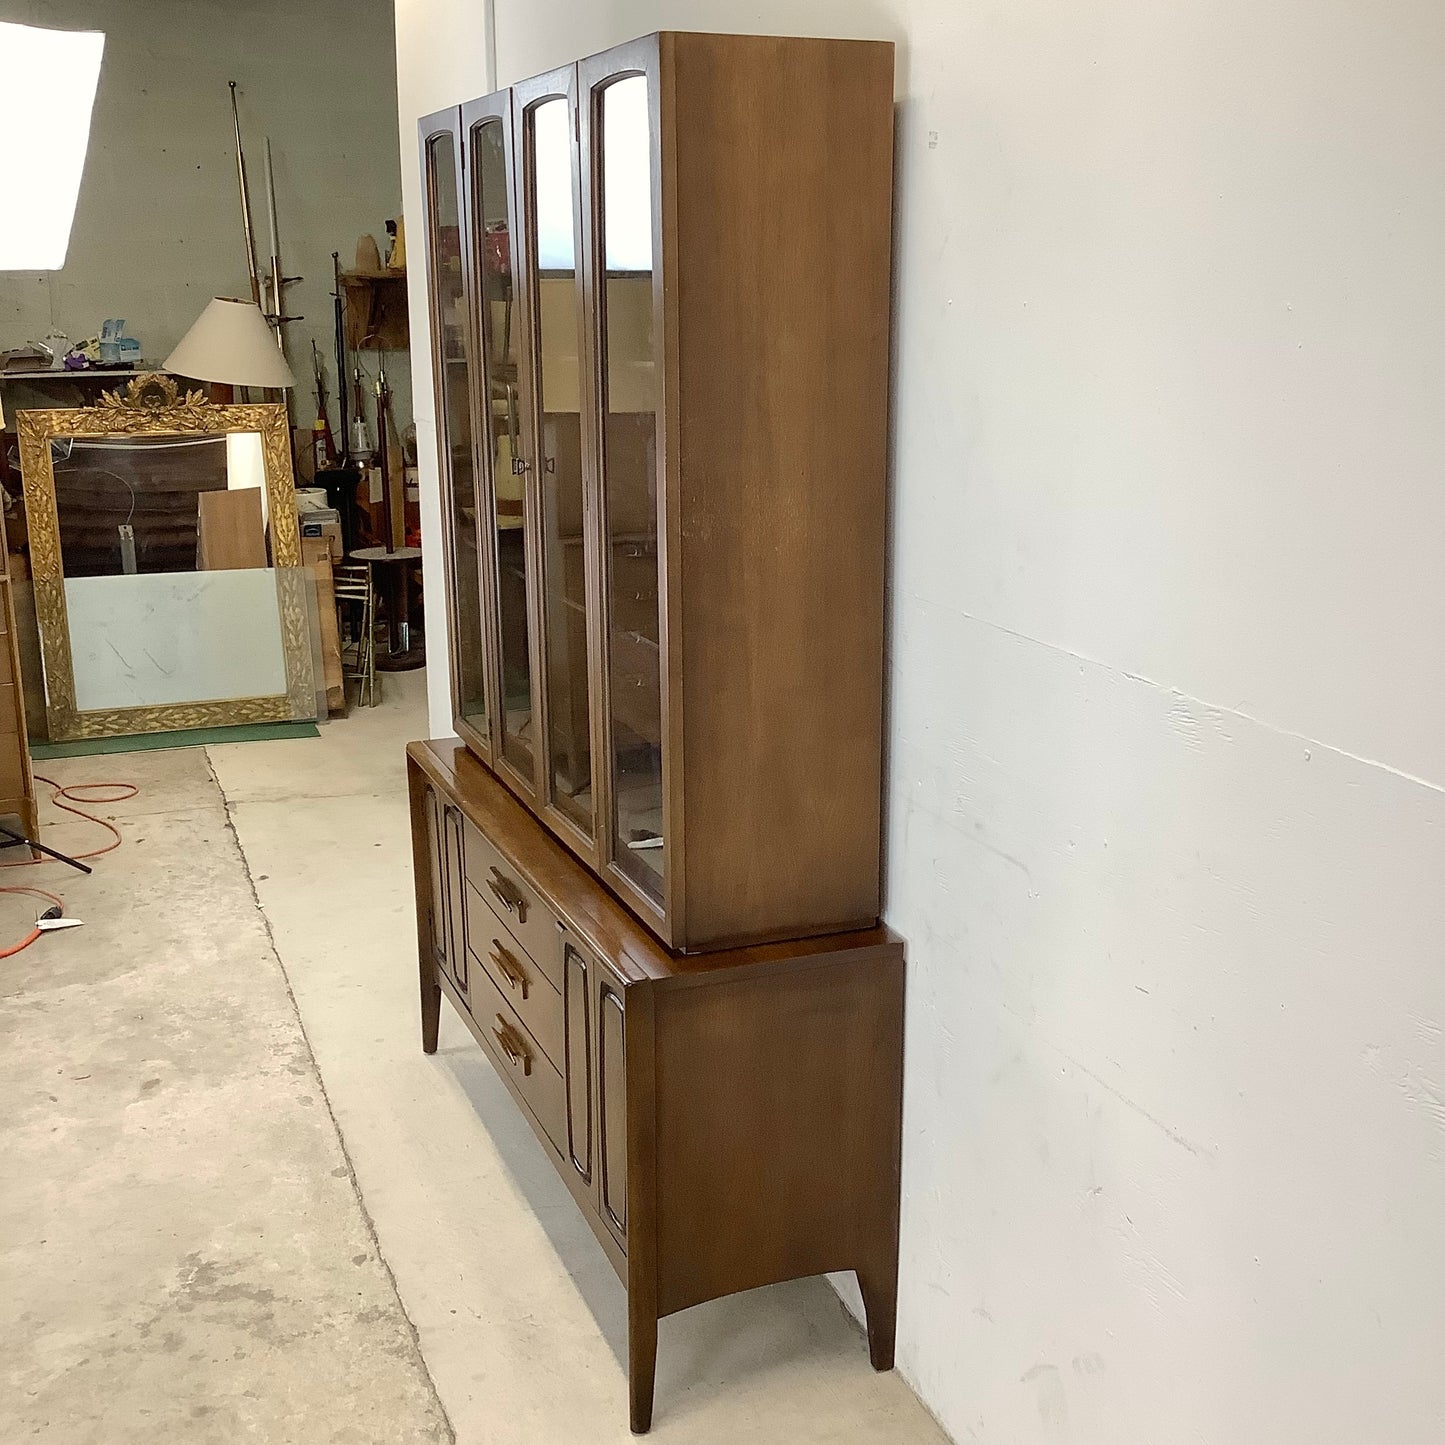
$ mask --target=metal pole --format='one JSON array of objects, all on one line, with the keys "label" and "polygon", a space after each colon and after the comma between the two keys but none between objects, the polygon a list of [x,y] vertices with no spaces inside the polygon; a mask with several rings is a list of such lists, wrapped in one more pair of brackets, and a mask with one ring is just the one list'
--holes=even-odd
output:
[{"label": "metal pole", "polygon": [[285,355],[283,287],[283,275],[279,247],[278,221],[271,144],[268,135],[265,142],[265,173],[268,201],[271,256],[271,296],[278,349]]},{"label": "metal pole", "polygon": [[236,147],[237,167],[248,271],[253,301],[259,306],[262,301],[260,276],[257,264],[252,222],[252,216],[236,94],[237,84],[232,80],[229,84]]},{"label": "metal pole", "polygon": [[350,440],[348,420],[348,373],[344,318],[344,303],[338,252],[333,252],[335,342],[338,382],[338,395],[340,438],[339,451],[343,462],[348,455]]},{"label": "metal pole", "polygon": [[386,413],[389,399],[389,392],[383,364],[379,370],[375,386],[377,418],[377,455],[381,473],[384,545],[388,552],[396,548],[391,490],[391,475],[389,463],[389,439]]}]

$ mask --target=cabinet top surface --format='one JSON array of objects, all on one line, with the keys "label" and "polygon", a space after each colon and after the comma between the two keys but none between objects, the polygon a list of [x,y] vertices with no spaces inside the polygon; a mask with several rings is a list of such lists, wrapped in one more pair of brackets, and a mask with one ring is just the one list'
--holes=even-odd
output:
[{"label": "cabinet top surface", "polygon": [[903,941],[887,927],[687,955],[666,948],[575,860],[473,755],[458,738],[413,742],[407,746],[408,757],[455,799],[463,814],[504,853],[579,940],[610,960],[626,979],[638,981],[714,975],[720,971],[773,964],[802,966],[867,951],[900,953]]},{"label": "cabinet top surface", "polygon": [[[665,43],[670,46],[693,44],[714,47],[722,46],[737,47],[754,45],[826,47],[867,47],[893,55],[896,49],[895,41],[879,38],[796,36],[738,32],[663,30],[646,33],[579,60],[591,61],[649,49],[658,51]],[[418,123],[424,135],[446,125],[459,107],[453,106],[418,117]],[[507,95],[514,86],[526,87],[541,76],[528,76],[498,87],[490,96],[480,97],[473,104]],[[564,65],[543,74],[554,77],[569,67]]]}]

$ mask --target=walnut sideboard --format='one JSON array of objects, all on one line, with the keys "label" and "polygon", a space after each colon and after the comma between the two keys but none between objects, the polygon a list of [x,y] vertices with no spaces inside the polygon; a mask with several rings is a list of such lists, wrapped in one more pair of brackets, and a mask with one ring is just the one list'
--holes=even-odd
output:
[{"label": "walnut sideboard", "polygon": [[893,1364],[897,1278],[904,973],[903,944],[885,928],[695,955],[666,950],[457,740],[412,743],[407,752],[417,907],[423,1048],[435,1052],[442,996],[451,1002],[511,1092],[627,1288],[631,1427],[639,1433],[650,1428],[658,1318],[725,1295],[802,1276],[854,1270],[865,1302],[870,1358],[879,1371]]}]

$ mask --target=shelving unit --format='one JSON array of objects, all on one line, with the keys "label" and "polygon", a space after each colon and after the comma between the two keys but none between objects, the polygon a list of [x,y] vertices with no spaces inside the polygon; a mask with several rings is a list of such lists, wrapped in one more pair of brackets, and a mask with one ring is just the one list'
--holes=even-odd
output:
[{"label": "shelving unit", "polygon": [[354,271],[341,272],[341,284],[346,296],[345,316],[348,348],[352,350],[406,350],[409,345],[409,328],[406,271]]}]

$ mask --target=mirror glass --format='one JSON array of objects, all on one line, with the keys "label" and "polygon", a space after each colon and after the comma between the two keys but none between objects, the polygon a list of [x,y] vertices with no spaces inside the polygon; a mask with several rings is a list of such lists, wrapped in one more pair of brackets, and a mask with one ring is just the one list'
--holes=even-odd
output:
[{"label": "mirror glass", "polygon": [[662,736],[658,570],[657,358],[653,324],[653,189],[647,77],[635,74],[610,83],[600,94],[600,192],[605,275],[600,319],[605,373],[602,425],[603,481],[608,547],[608,663],[611,697],[614,854],[619,869],[655,898],[661,898],[666,856],[662,807]]},{"label": "mirror glass", "polygon": [[288,689],[276,571],[270,565],[262,448],[259,433],[55,439],[50,443],[77,709],[84,711],[284,695]]},{"label": "mirror glass", "polygon": [[538,490],[542,536],[543,650],[547,704],[550,801],[589,835],[592,827],[581,414],[585,383],[579,344],[580,311],[574,241],[578,212],[573,163],[574,147],[570,102],[561,97],[541,104],[531,113],[535,248],[529,259],[533,281],[532,323],[536,354]]}]

